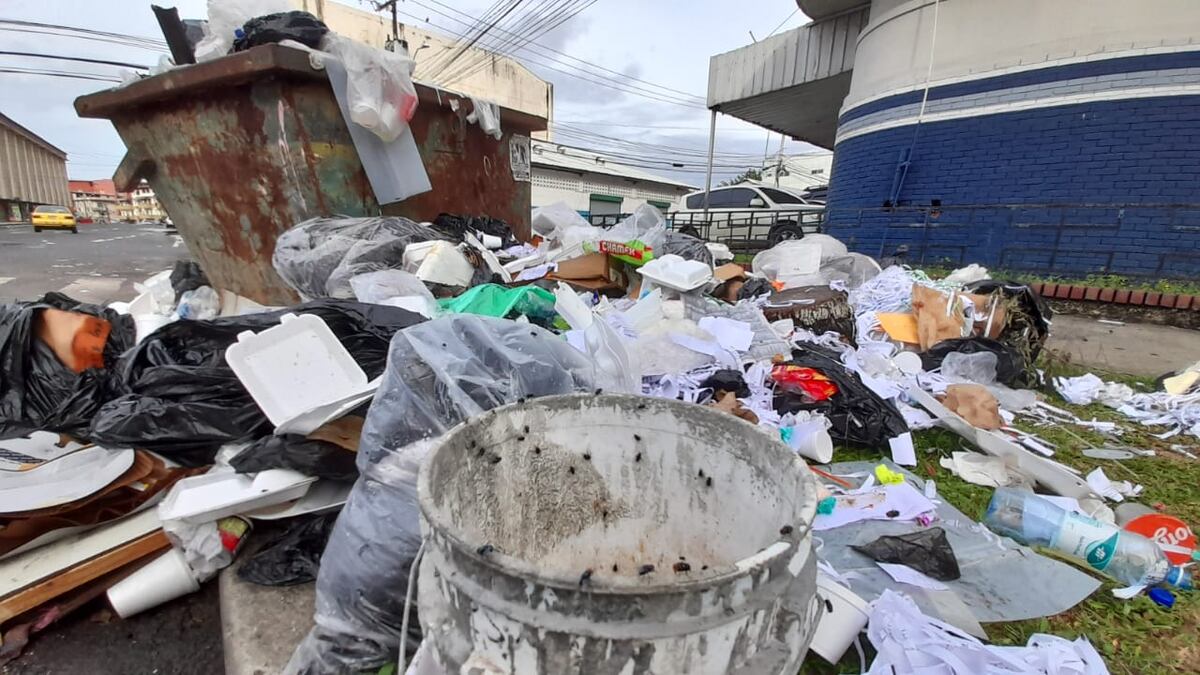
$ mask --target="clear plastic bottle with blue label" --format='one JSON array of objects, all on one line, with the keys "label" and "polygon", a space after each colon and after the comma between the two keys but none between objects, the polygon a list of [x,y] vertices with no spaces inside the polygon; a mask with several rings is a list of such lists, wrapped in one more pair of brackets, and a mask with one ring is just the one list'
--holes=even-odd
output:
[{"label": "clear plastic bottle with blue label", "polygon": [[1000,487],[994,493],[984,519],[985,525],[995,532],[1027,545],[1051,548],[1086,562],[1091,567],[1129,586],[1148,586],[1165,583],[1188,589],[1192,588],[1190,571],[1182,567],[1172,565],[1158,545],[1150,539],[1078,513],[1068,511],[1030,492]]}]

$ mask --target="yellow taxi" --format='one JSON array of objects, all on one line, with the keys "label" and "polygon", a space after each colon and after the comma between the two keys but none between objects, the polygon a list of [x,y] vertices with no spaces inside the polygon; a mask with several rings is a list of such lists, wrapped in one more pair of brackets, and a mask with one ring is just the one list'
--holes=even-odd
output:
[{"label": "yellow taxi", "polygon": [[67,207],[52,205],[41,205],[34,208],[31,218],[35,232],[40,232],[44,229],[62,229],[69,230],[73,233],[77,233],[77,225],[75,217]]}]

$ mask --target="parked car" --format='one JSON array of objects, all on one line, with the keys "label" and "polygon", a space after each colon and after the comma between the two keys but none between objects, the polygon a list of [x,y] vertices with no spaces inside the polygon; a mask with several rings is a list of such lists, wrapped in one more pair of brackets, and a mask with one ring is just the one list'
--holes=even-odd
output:
[{"label": "parked car", "polygon": [[733,248],[757,248],[773,246],[781,241],[800,238],[809,233],[819,232],[824,215],[824,205],[811,202],[788,189],[745,184],[717,188],[710,191],[708,212],[705,216],[704,191],[690,193],[681,199],[681,206],[669,215],[675,230],[709,240],[728,243]]},{"label": "parked car", "polygon": [[67,207],[52,205],[41,205],[34,208],[31,218],[32,224],[35,232],[40,232],[44,229],[64,229],[69,230],[73,233],[77,233],[77,222],[72,212]]}]

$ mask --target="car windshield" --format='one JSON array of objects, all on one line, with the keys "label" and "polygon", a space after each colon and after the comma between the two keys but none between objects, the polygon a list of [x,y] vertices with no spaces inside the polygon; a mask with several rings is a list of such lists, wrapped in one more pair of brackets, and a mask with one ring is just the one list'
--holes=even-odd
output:
[{"label": "car windshield", "polygon": [[67,208],[60,206],[37,206],[33,212],[39,214],[69,214],[70,212]]}]

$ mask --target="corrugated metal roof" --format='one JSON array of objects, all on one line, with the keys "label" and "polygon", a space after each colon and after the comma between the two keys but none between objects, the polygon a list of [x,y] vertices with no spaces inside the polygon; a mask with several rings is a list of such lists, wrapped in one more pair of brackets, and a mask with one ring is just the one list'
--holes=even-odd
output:
[{"label": "corrugated metal roof", "polygon": [[695,188],[686,183],[652,173],[642,169],[621,164],[601,154],[591,151],[550,142],[532,139],[531,165],[541,166],[576,172],[589,172],[684,188],[690,190]]},{"label": "corrugated metal roof", "polygon": [[15,132],[25,137],[63,159],[67,159],[67,153],[47,141],[2,113],[0,113],[0,125],[7,126]]}]

